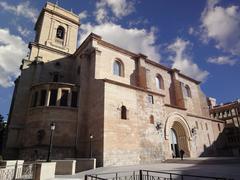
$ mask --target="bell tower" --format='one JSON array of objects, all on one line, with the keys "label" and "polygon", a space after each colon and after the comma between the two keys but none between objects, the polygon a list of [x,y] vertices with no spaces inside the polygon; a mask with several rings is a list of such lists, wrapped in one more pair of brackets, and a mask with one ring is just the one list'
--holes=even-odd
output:
[{"label": "bell tower", "polygon": [[[80,25],[78,16],[72,12],[66,10],[58,6],[58,5],[47,2],[45,6],[42,10],[40,14],[36,23],[35,28],[36,34],[34,42],[30,43],[30,47],[31,51],[30,56],[30,61],[37,57],[44,58],[50,51],[54,51],[54,53],[64,54],[73,54],[75,51],[77,46],[77,42],[78,30]],[[46,53],[39,53],[39,49],[43,49],[49,51]],[[35,49],[38,48],[36,55]]]}]

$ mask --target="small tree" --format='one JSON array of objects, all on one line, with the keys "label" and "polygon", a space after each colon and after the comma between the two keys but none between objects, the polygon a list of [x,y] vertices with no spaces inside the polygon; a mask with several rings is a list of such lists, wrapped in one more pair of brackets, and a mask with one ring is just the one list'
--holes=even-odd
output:
[{"label": "small tree", "polygon": [[5,136],[6,138],[5,134],[6,135],[7,124],[8,123],[4,122],[4,115],[3,117],[0,113],[0,159],[2,158],[2,154],[5,141]]}]

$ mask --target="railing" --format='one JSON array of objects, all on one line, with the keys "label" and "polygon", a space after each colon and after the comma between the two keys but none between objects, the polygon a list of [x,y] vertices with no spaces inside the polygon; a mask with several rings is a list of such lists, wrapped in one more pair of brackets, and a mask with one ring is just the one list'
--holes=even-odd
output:
[{"label": "railing", "polygon": [[25,180],[25,179],[27,180],[34,179],[34,173],[36,169],[36,164],[32,163],[23,163],[25,164],[20,164],[4,166],[0,166],[0,180],[14,180],[18,179]]},{"label": "railing", "polygon": [[108,173],[97,174],[89,175],[85,175],[85,180],[90,180],[88,179],[95,180],[109,180],[107,179],[114,180],[234,180],[232,179],[220,177],[215,177],[205,176],[193,175],[181,174],[166,172],[154,171],[144,170],[140,170],[138,171],[132,171],[134,172],[124,171],[120,172]]}]

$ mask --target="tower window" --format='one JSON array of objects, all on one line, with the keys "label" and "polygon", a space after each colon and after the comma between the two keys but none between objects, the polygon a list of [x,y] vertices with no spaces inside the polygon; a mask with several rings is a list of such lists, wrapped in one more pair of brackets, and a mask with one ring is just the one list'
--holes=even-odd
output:
[{"label": "tower window", "polygon": [[121,119],[127,119],[127,110],[126,106],[122,106],[121,109]]},{"label": "tower window", "polygon": [[56,37],[60,39],[64,39],[65,31],[65,29],[61,26],[60,25],[57,29]]}]

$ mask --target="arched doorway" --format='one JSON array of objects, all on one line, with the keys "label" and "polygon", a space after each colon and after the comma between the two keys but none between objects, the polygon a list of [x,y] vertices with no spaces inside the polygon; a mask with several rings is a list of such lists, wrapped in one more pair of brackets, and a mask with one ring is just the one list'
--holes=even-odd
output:
[{"label": "arched doorway", "polygon": [[175,155],[175,157],[180,157],[179,151],[182,149],[185,153],[184,155],[189,157],[190,155],[188,144],[188,139],[185,130],[183,126],[180,122],[176,121],[173,124],[171,130],[170,128],[171,143],[171,147],[172,151]]},{"label": "arched doorway", "polygon": [[179,148],[178,144],[177,135],[174,129],[172,127],[170,130],[170,139],[172,154],[173,158],[175,157],[179,157]]},{"label": "arched doorway", "polygon": [[177,113],[170,113],[166,121],[165,128],[165,139],[168,140],[169,146],[169,158],[173,156],[178,157],[180,156],[179,150],[180,152],[181,148],[185,152],[184,156],[190,157],[191,155],[190,147],[190,143],[192,136],[189,125],[188,124],[184,117],[181,114]]}]

